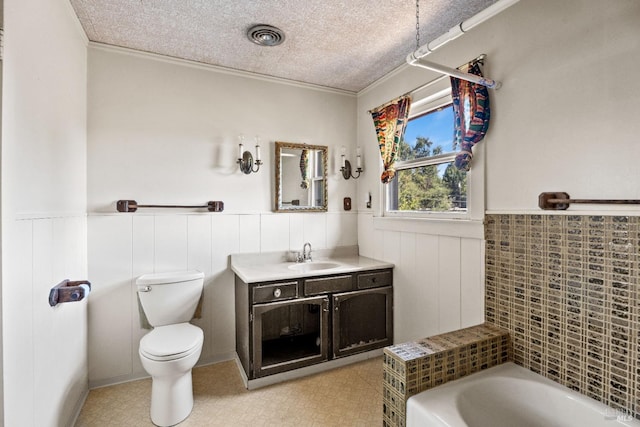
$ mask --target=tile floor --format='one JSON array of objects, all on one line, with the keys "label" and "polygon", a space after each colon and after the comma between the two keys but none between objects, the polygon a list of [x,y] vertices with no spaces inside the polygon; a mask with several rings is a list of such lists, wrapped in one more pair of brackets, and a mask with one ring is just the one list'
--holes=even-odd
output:
[{"label": "tile floor", "polygon": [[[189,417],[179,427],[210,426],[306,426],[382,426],[382,357],[372,359],[318,374],[250,391],[244,388],[236,363],[229,361],[193,369],[194,409]],[[91,390],[77,421],[76,427],[127,426],[152,426],[149,416],[151,384],[150,378],[127,383]]]}]

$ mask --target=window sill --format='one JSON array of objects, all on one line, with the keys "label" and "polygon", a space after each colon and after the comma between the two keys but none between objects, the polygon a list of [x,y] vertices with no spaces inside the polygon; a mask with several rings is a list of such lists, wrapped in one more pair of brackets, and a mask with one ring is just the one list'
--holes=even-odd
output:
[{"label": "window sill", "polygon": [[484,225],[482,220],[478,220],[457,218],[427,218],[405,217],[374,217],[373,220],[374,229],[403,232],[410,232],[424,234],[469,238],[484,239]]}]

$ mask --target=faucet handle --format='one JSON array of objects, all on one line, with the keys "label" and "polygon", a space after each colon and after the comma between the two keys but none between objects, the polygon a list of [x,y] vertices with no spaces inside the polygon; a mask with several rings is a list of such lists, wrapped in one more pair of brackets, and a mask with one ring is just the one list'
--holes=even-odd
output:
[{"label": "faucet handle", "polygon": [[296,263],[302,262],[303,258],[303,254],[299,251],[291,250],[287,252],[287,261],[290,262],[298,262]]},{"label": "faucet handle", "polygon": [[[303,261],[308,262],[312,261],[311,252],[312,251],[311,244],[308,242],[304,244],[303,249],[302,255]],[[309,249],[307,253],[307,247],[309,248]]]}]

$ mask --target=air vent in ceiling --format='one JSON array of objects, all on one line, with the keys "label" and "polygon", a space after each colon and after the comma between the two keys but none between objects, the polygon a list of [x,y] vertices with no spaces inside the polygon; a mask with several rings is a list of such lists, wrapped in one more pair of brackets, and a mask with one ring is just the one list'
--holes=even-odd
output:
[{"label": "air vent in ceiling", "polygon": [[264,25],[256,25],[250,28],[247,32],[247,37],[253,42],[259,45],[264,46],[275,46],[280,44],[284,41],[285,37],[284,33],[279,29],[275,27],[268,25]]}]

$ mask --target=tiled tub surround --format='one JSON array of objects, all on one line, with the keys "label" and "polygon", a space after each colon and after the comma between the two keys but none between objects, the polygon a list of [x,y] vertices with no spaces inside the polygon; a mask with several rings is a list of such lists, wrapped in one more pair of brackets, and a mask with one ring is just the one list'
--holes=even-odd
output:
[{"label": "tiled tub surround", "polygon": [[509,330],[513,341],[513,356],[515,362],[559,383],[604,403],[617,410],[640,418],[640,353],[639,290],[640,258],[640,216],[612,216],[495,214],[486,216],[486,322]]},{"label": "tiled tub surround", "polygon": [[428,389],[510,360],[511,344],[508,331],[486,324],[480,325],[434,336],[414,342],[403,343],[385,348],[383,359],[383,426],[405,427],[406,423],[406,403],[409,397]]}]

